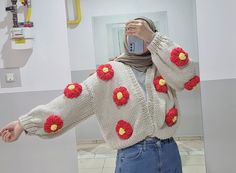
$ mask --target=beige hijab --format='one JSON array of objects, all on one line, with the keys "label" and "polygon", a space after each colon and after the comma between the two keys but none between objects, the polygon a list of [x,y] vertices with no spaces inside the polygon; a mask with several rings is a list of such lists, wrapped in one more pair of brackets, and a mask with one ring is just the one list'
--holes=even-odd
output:
[{"label": "beige hijab", "polygon": [[[114,61],[121,62],[130,66],[135,69],[139,71],[145,72],[149,66],[150,67],[153,63],[151,57],[151,53],[149,51],[144,53],[144,54],[139,55],[131,54],[128,52],[126,42],[124,43],[125,51],[125,52],[119,56],[113,59]],[[152,20],[145,17],[138,17],[140,18],[136,18],[133,20],[138,20],[140,19],[146,21],[153,32],[157,32],[157,30],[155,26],[153,21]]]}]

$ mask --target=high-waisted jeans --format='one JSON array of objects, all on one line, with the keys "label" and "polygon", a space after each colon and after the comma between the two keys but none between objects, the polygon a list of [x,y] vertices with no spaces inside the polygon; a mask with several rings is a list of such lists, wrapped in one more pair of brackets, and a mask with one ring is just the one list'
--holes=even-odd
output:
[{"label": "high-waisted jeans", "polygon": [[116,163],[116,168],[115,173],[182,173],[182,165],[180,156],[177,144],[173,138],[169,138],[164,140],[161,140],[155,137],[153,138],[148,137],[144,140],[132,146],[122,149],[118,150],[117,154]]}]

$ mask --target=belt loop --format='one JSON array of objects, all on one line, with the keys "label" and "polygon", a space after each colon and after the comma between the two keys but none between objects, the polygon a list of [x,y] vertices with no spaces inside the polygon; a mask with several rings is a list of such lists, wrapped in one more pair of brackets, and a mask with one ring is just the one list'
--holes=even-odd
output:
[{"label": "belt loop", "polygon": [[160,147],[161,149],[161,140],[158,139],[156,143],[159,149]]},{"label": "belt loop", "polygon": [[143,151],[146,151],[146,140],[144,140],[143,143]]}]

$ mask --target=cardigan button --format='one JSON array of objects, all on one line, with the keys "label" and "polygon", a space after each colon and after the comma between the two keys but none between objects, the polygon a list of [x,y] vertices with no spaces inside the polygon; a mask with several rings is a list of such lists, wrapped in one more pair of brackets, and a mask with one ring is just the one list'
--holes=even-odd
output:
[{"label": "cardigan button", "polygon": [[50,129],[53,131],[56,131],[58,126],[56,124],[52,124],[54,125],[51,125]]},{"label": "cardigan button", "polygon": [[160,79],[159,81],[159,85],[164,86],[166,83],[167,82],[163,79]]},{"label": "cardigan button", "polygon": [[184,53],[181,52],[179,55],[179,59],[183,61],[187,58]]},{"label": "cardigan button", "polygon": [[106,67],[104,67],[103,70],[104,73],[106,73],[110,70]]}]

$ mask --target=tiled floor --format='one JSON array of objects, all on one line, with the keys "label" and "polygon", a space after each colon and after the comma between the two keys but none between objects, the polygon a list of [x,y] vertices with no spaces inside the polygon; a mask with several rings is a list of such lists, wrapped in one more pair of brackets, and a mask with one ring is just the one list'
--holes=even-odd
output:
[{"label": "tiled floor", "polygon": [[[108,145],[100,141],[101,142],[96,142],[88,144],[84,143],[78,145],[78,157],[79,173],[114,173],[116,156],[116,150],[111,149]],[[206,173],[205,166],[205,162],[203,145],[203,141],[199,138],[180,138],[182,139],[176,138],[176,141],[178,145],[181,157],[183,169],[183,173]]]}]

